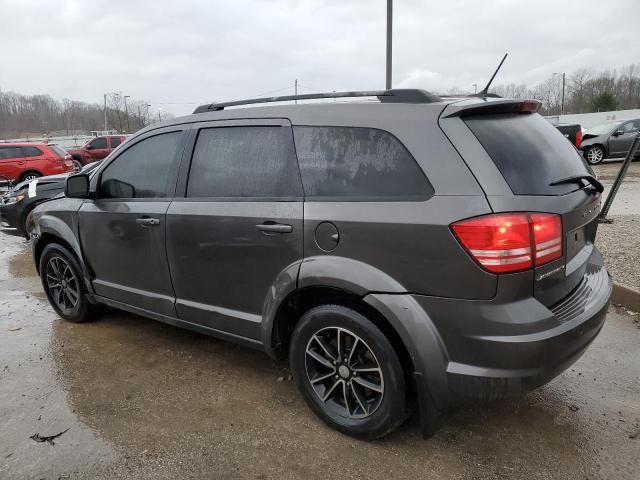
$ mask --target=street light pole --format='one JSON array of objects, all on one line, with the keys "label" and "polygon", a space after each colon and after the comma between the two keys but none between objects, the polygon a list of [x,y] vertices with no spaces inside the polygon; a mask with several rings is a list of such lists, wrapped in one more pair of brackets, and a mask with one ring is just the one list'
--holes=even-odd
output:
[{"label": "street light pole", "polygon": [[387,0],[387,20],[386,43],[386,89],[388,90],[392,88],[392,30],[393,4],[393,0]]},{"label": "street light pole", "polygon": [[107,95],[105,92],[104,97],[104,125],[105,135],[108,130],[107,123]]},{"label": "street light pole", "polygon": [[565,92],[566,76],[565,72],[554,72],[553,75],[562,75],[562,87],[561,106],[560,115],[564,115]]},{"label": "street light pole", "polygon": [[131,98],[130,97],[129,95],[125,95],[123,96],[124,100],[125,114],[126,118],[127,128],[127,133],[129,133],[130,129],[130,122],[128,113],[127,102],[127,98]]}]

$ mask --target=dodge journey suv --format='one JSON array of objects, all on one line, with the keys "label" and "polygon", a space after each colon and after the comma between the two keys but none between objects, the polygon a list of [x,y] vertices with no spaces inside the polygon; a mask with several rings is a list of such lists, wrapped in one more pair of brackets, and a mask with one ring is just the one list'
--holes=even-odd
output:
[{"label": "dodge journey suv", "polygon": [[540,103],[489,97],[441,98],[419,89],[299,96],[299,100],[323,97],[367,97],[338,102],[258,105],[293,99],[289,96],[202,106],[191,115],[146,127],[120,146],[94,172],[68,177],[64,196],[35,208],[33,254],[49,302],[62,318],[78,323],[90,319],[97,305],[103,304],[263,350],[273,357],[288,361],[294,379],[310,408],[334,429],[361,438],[378,438],[394,430],[418,407],[423,434],[431,434],[448,408],[468,399],[485,401],[520,394],[548,382],[577,360],[602,328],[613,285],[594,244],[602,187],[576,149],[537,112]]}]

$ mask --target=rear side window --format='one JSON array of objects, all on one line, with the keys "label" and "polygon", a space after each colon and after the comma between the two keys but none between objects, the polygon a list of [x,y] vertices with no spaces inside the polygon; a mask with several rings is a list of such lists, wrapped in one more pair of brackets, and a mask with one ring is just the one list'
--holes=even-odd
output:
[{"label": "rear side window", "polygon": [[434,194],[434,190],[415,160],[404,146],[393,136],[387,132],[377,129],[356,127],[316,127],[301,126],[293,128],[299,164],[306,197],[313,200],[375,201],[380,200],[403,201],[422,200]]},{"label": "rear side window", "polygon": [[182,150],[182,132],[171,132],[147,138],[135,144],[123,152],[105,168],[100,181],[99,192],[101,198],[146,198],[173,197]]},{"label": "rear side window", "polygon": [[586,163],[579,153],[554,126],[538,114],[502,114],[498,115],[473,116],[465,117],[464,121],[482,145],[502,174],[514,194],[519,195],[563,195],[576,190],[579,185],[572,183],[550,186],[553,182],[577,175],[591,175]]},{"label": "rear side window", "polygon": [[43,153],[39,148],[30,146],[24,146],[26,147],[22,147],[22,152],[24,157],[33,157],[42,155]]},{"label": "rear side window", "polygon": [[111,137],[110,140],[111,147],[114,148],[121,144],[122,143],[122,139],[119,137]]},{"label": "rear side window", "polygon": [[193,155],[187,190],[187,197],[251,197],[266,198],[301,197],[302,193],[291,129],[286,127],[270,126],[248,126],[246,127],[220,127],[200,130]]}]

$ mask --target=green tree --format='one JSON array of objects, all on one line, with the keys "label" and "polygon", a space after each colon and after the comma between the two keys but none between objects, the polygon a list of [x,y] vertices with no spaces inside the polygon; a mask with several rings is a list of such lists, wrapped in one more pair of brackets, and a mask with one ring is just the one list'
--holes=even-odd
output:
[{"label": "green tree", "polygon": [[616,98],[610,91],[605,91],[597,95],[592,98],[592,111],[598,112],[603,111],[612,111],[616,109]]}]

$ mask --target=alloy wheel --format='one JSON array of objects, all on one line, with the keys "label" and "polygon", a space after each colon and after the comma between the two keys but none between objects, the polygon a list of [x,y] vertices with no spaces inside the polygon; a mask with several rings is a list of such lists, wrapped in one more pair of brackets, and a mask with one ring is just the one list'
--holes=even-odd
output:
[{"label": "alloy wheel", "polygon": [[384,380],[382,370],[376,356],[364,340],[349,330],[339,327],[328,327],[320,330],[313,335],[307,344],[305,358],[305,365],[308,381],[321,402],[341,416],[351,419],[363,419],[373,414],[381,404],[384,394]]},{"label": "alloy wheel", "polygon": [[45,274],[46,276],[47,286],[52,300],[60,310],[66,312],[71,311],[77,307],[80,293],[79,288],[78,281],[69,263],[63,257],[55,256],[48,261]]},{"label": "alloy wheel", "polygon": [[602,149],[595,147],[597,148],[592,148],[588,150],[587,155],[587,159],[589,163],[594,164],[600,163],[603,159],[603,153]]},{"label": "alloy wheel", "polygon": [[40,177],[36,174],[29,174],[24,177],[23,181],[28,182],[32,181]]}]

